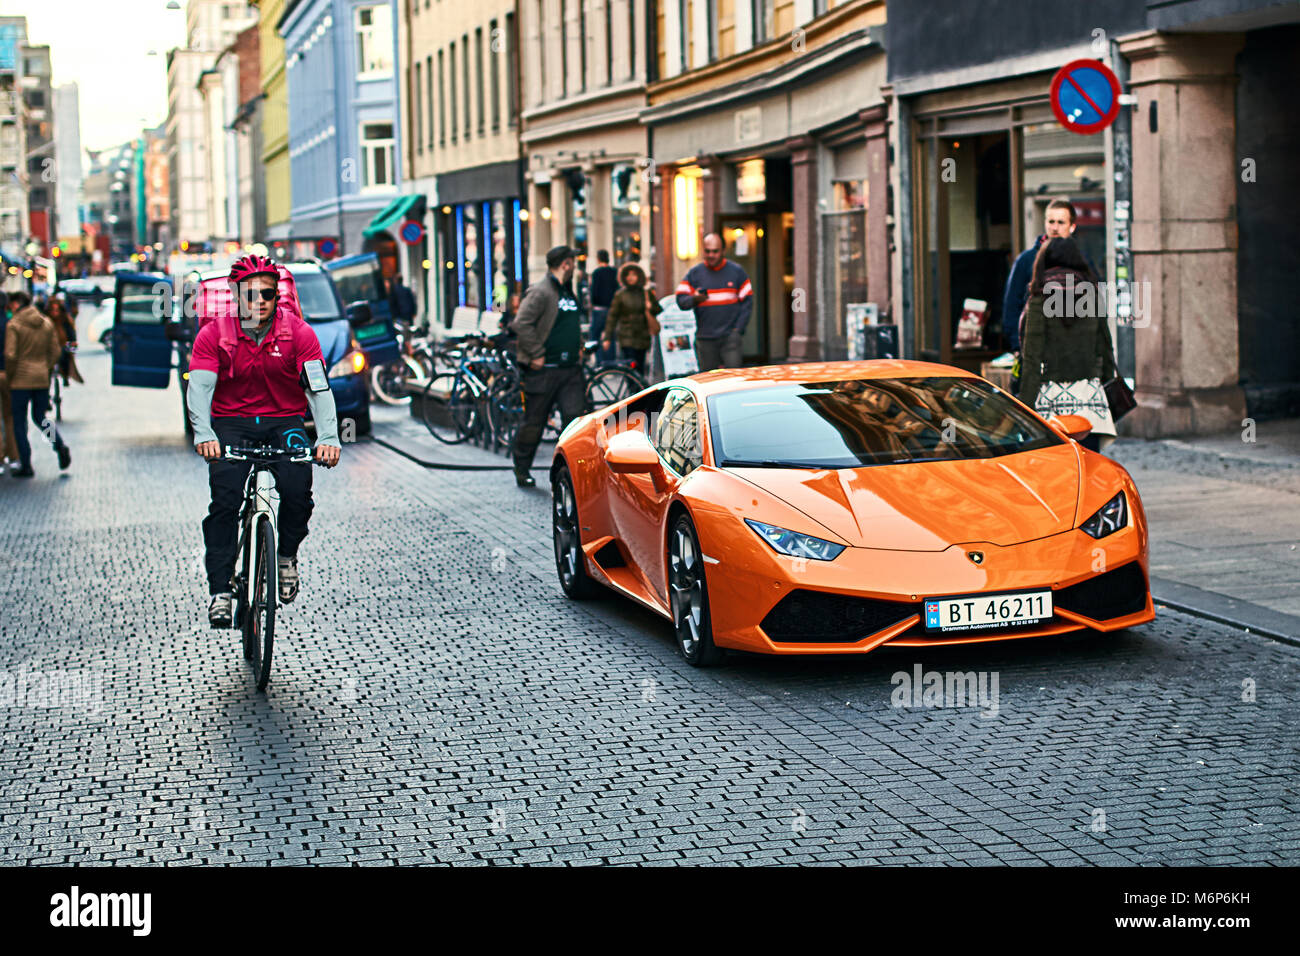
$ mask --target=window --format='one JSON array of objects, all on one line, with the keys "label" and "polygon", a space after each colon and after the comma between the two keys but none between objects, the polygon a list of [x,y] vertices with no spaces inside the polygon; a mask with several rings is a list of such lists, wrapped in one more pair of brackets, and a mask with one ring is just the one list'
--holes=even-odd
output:
[{"label": "window", "polygon": [[609,86],[613,80],[613,60],[612,51],[613,47],[612,18],[612,0],[607,0],[604,7],[605,19],[605,39],[606,57],[604,83]]},{"label": "window", "polygon": [[500,127],[499,61],[506,46],[499,32],[497,20],[491,20],[490,25],[490,96],[492,119],[492,129],[495,133]]},{"label": "window", "polygon": [[753,41],[756,46],[773,38],[775,34],[775,0],[750,0],[752,7]]},{"label": "window", "polygon": [[576,0],[578,5],[579,21],[578,43],[580,58],[579,64],[580,68],[578,87],[579,92],[586,90],[587,82],[587,40],[588,36],[587,25],[587,0]]},{"label": "window", "polygon": [[416,150],[418,154],[423,154],[424,147],[423,73],[423,64],[417,61],[414,65],[413,102]]},{"label": "window", "polygon": [[703,453],[698,424],[698,409],[693,396],[687,389],[673,388],[668,391],[659,420],[653,444],[667,466],[679,475],[685,476],[702,464]]},{"label": "window", "polygon": [[469,34],[463,34],[461,43],[462,49],[463,104],[464,108],[464,133],[466,141],[470,138],[472,125],[471,106],[469,42]]},{"label": "window", "polygon": [[635,0],[628,0],[627,7],[628,15],[629,65],[629,77],[636,77],[637,28],[636,7]]},{"label": "window", "polygon": [[506,13],[505,51],[507,70],[507,122],[510,129],[515,127],[518,113],[516,63],[516,36],[515,18],[513,13]]},{"label": "window", "polygon": [[428,146],[431,151],[434,145],[434,105],[433,74],[433,57],[431,53],[426,57],[425,66],[426,94],[428,131]]},{"label": "window", "polygon": [[480,27],[475,29],[475,51],[476,79],[478,135],[483,137],[485,130],[485,90],[483,40],[483,31]]},{"label": "window", "polygon": [[705,7],[707,38],[707,58],[710,63],[718,57],[718,0],[703,0]]},{"label": "window", "polygon": [[567,72],[568,56],[567,42],[568,38],[567,11],[567,0],[560,0],[561,78],[561,97],[568,96],[568,76]]},{"label": "window", "polygon": [[685,72],[690,69],[691,64],[689,42],[691,18],[690,0],[677,0],[678,13],[681,71]]},{"label": "window", "polygon": [[393,65],[392,60],[393,34],[390,8],[386,5],[358,7],[355,13],[358,63],[358,76],[368,78],[391,74]]},{"label": "window", "polygon": [[439,126],[439,145],[446,146],[447,120],[444,80],[444,52],[440,49],[437,54],[438,60],[438,104]]},{"label": "window", "polygon": [[449,48],[449,96],[451,123],[451,140],[453,144],[457,142],[458,134],[458,118],[459,114],[457,98],[457,86],[456,47],[454,41]]},{"label": "window", "polygon": [[362,149],[365,167],[365,177],[364,186],[368,188],[386,187],[395,185],[393,162],[394,136],[392,123],[367,123],[362,125]]}]

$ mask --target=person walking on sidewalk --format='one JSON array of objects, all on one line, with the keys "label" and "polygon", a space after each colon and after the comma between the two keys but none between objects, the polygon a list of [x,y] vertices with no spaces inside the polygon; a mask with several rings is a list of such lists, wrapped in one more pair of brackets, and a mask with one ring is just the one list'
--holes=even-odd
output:
[{"label": "person walking on sidewalk", "polygon": [[1004,289],[1002,316],[1003,333],[1007,349],[1013,352],[1020,350],[1019,322],[1028,296],[1028,287],[1031,280],[1036,257],[1042,245],[1051,239],[1072,237],[1077,227],[1077,215],[1073,204],[1068,200],[1057,198],[1048,203],[1045,213],[1044,234],[1038,236],[1030,247],[1026,249],[1015,259]]},{"label": "person walking on sidewalk", "polygon": [[9,317],[7,294],[0,290],[0,466],[7,475],[10,468],[17,469],[19,465],[19,456],[15,439],[11,401],[11,395],[4,363],[4,349],[5,331]]},{"label": "person walking on sidewalk", "polygon": [[1036,259],[1030,284],[1021,360],[1021,400],[1047,419],[1055,415],[1076,414],[1088,418],[1094,430],[1080,444],[1099,452],[1101,436],[1115,437],[1115,427],[1103,386],[1116,374],[1108,320],[1096,292],[1097,277],[1072,238],[1053,238],[1041,247]]},{"label": "person walking on sidewalk", "polygon": [[617,340],[620,360],[635,362],[634,369],[644,377],[646,354],[654,337],[660,330],[656,316],[663,310],[647,288],[645,273],[637,263],[630,262],[619,268],[618,277],[621,287],[613,297],[602,344],[608,349]]},{"label": "person walking on sidewalk", "polygon": [[551,408],[558,403],[564,426],[585,410],[585,395],[581,367],[581,322],[579,306],[570,284],[576,263],[576,251],[563,245],[551,249],[546,255],[548,274],[543,280],[529,287],[521,302],[512,328],[517,334],[517,359],[521,369],[524,398],[524,421],[516,433],[512,453],[516,482],[519,487],[530,488],[536,484],[529,472]]},{"label": "person walking on sidewalk", "polygon": [[49,297],[45,313],[54,325],[60,346],[60,357],[58,363],[59,372],[64,386],[68,386],[70,378],[81,384],[85,382],[76,365],[75,356],[77,341],[75,322],[62,297],[58,295]]},{"label": "person walking on sidewalk", "polygon": [[723,238],[715,233],[709,233],[703,240],[704,262],[696,265],[687,273],[676,290],[677,304],[683,311],[694,310],[696,321],[696,350],[700,372],[722,367],[735,368],[742,365],[742,337],[752,312],[753,303],[751,282],[742,267],[725,259]]},{"label": "person walking on sidewalk", "polygon": [[50,379],[61,352],[54,324],[33,306],[30,296],[24,292],[9,293],[9,306],[13,314],[5,328],[4,346],[6,375],[11,396],[14,435],[21,467],[13,475],[20,478],[33,478],[34,471],[31,465],[31,448],[27,430],[27,416],[30,412],[31,419],[49,439],[58,458],[60,470],[69,468],[71,455],[55,424],[48,419]]},{"label": "person walking on sidewalk", "polygon": [[597,252],[598,267],[592,272],[590,284],[591,316],[588,338],[601,342],[601,346],[597,354],[597,364],[605,364],[614,359],[612,348],[604,343],[611,337],[605,334],[611,306],[619,284],[619,277],[610,264],[610,256],[608,251],[602,249]]}]

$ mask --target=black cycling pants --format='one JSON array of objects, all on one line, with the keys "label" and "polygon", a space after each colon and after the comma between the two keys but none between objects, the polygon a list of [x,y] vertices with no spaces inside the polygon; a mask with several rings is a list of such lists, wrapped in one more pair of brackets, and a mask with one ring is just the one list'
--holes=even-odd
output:
[{"label": "black cycling pants", "polygon": [[[229,592],[237,558],[239,510],[252,462],[222,460],[208,463],[211,502],[208,513],[202,524],[206,551],[205,562],[210,594]],[[299,545],[308,532],[308,522],[313,509],[312,487],[312,465],[305,463],[277,462],[271,465],[280,499],[277,550],[280,556],[296,557]],[[212,419],[212,425],[223,447],[230,445],[271,445],[282,448],[310,448],[302,416]]]}]

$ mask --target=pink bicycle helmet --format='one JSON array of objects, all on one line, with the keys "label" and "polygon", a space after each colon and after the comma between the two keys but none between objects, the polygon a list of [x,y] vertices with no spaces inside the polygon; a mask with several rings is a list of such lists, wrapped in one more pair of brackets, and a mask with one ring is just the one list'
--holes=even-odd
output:
[{"label": "pink bicycle helmet", "polygon": [[279,278],[279,270],[274,261],[267,257],[254,254],[239,258],[232,265],[229,277],[230,281],[237,282],[244,280],[256,275],[268,275]]}]

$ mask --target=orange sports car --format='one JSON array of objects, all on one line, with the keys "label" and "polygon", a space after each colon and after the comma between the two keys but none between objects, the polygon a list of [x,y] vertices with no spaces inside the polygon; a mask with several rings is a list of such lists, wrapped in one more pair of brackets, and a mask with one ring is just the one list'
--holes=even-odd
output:
[{"label": "orange sports car", "polygon": [[559,441],[552,467],[554,548],[561,587],[572,598],[589,597],[606,585],[671,620],[682,657],[695,666],[717,663],[727,648],[774,654],[865,653],[883,645],[918,647],[1121,629],[1152,620],[1145,516],[1134,482],[1121,465],[1078,444],[1089,431],[1088,419],[1070,415],[1047,422],[998,387],[961,369],[921,362],[886,360],[787,365],[712,372],[671,380],[569,424]]}]

